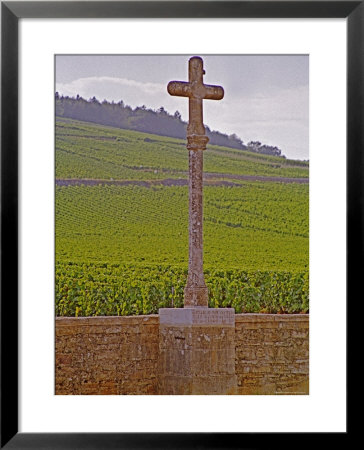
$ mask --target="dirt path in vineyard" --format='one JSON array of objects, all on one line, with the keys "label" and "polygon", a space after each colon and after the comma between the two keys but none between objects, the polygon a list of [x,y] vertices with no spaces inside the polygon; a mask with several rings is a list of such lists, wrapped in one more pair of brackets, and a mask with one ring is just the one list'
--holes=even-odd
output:
[{"label": "dirt path in vineyard", "polygon": [[[146,187],[150,187],[154,185],[173,186],[188,186],[187,173],[181,173],[185,178],[168,178],[160,180],[122,180],[88,179],[56,179],[56,185],[60,186],[81,185],[93,186],[101,184],[104,185],[117,185],[121,186],[130,185],[136,185]],[[219,186],[242,186],[239,184],[229,180],[237,180],[250,181],[269,182],[292,183],[309,184],[309,178],[300,178],[278,177],[266,176],[244,175],[227,174],[217,173],[204,173],[204,185]]]}]

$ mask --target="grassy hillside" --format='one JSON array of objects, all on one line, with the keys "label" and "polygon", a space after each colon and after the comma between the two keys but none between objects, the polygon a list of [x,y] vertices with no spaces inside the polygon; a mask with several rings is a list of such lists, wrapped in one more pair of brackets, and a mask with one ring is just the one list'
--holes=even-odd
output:
[{"label": "grassy hillside", "polygon": [[[171,177],[181,177],[188,169],[188,156],[184,140],[152,135],[134,131],[124,130],[61,118],[57,118],[56,125],[56,178],[85,178],[129,180],[160,179]],[[204,156],[204,168],[205,172],[232,174],[258,175],[280,177],[308,177],[308,164],[272,156],[260,155],[245,151],[216,146],[209,146]]]},{"label": "grassy hillside", "polygon": [[[182,306],[188,259],[188,189],[186,185],[163,185],[163,180],[187,178],[188,154],[183,141],[62,119],[57,121],[56,134],[56,219],[56,314],[62,315],[133,314],[157,312],[160,306]],[[308,179],[308,167],[293,161],[214,146],[210,146],[204,154],[204,168],[214,180],[214,185],[204,186],[204,263],[210,306],[234,306],[237,311],[272,312],[299,312],[308,310],[308,183],[286,183],[283,177]],[[240,178],[245,175],[273,177],[278,181],[248,181]],[[131,185],[118,185],[116,181],[134,180]],[[79,185],[71,184],[70,179],[79,179]],[[98,180],[94,184],[87,183],[90,179]],[[225,179],[234,180],[226,185]]]}]

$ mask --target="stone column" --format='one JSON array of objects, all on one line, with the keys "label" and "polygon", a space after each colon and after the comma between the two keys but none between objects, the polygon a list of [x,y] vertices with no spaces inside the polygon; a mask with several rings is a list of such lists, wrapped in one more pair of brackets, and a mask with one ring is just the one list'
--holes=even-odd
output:
[{"label": "stone column", "polygon": [[203,268],[203,152],[209,139],[204,135],[195,135],[191,136],[187,136],[187,148],[189,151],[189,256],[188,275],[187,282],[184,293],[184,307],[208,307],[208,290],[204,279]]}]

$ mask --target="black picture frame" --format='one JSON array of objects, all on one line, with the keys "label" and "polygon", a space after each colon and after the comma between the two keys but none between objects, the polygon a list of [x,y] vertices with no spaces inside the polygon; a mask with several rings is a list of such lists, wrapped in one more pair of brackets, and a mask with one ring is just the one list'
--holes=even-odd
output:
[{"label": "black picture frame", "polygon": [[[364,101],[364,1],[257,1],[199,1],[195,2],[175,1],[120,1],[113,2],[101,1],[86,2],[8,1],[1,2],[1,438],[0,447],[8,449],[153,449],[254,448],[271,447],[271,443],[279,439],[279,446],[285,448],[293,444],[296,448],[308,445],[313,436],[309,433],[304,433],[298,438],[297,434],[271,433],[98,433],[18,433],[18,303],[18,79],[18,20],[25,18],[192,18],[347,18],[347,244],[347,304],[356,297],[364,271],[363,258],[363,198]],[[315,444],[324,439],[327,446],[327,435],[315,433]],[[349,437],[349,430],[345,433],[337,433],[336,442]]]}]

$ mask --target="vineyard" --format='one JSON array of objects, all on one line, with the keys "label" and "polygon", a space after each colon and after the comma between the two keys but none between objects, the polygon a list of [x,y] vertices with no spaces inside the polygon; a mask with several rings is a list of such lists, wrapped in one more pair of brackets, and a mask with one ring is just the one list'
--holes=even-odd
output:
[{"label": "vineyard", "polygon": [[[56,179],[65,183],[56,186],[56,315],[69,316],[148,314],[157,313],[159,307],[179,307],[183,305],[183,289],[186,281],[188,258],[188,188],[184,185],[162,185],[164,179],[186,179],[188,155],[182,140],[63,119],[56,122]],[[247,181],[237,178],[242,174],[275,177],[308,178],[308,167],[303,163],[211,145],[204,155],[204,170],[216,178],[216,185],[205,185],[204,190],[204,258],[205,276],[209,291],[210,307],[231,306],[238,312],[300,313],[308,311],[308,238],[309,234],[308,211],[308,184],[265,181]],[[96,179],[97,183],[76,185],[66,184],[69,179]],[[154,181],[149,185],[117,185],[121,180]],[[219,184],[224,176],[235,179],[232,185]]]},{"label": "vineyard", "polygon": [[[138,180],[149,179],[161,179],[167,177],[179,177],[188,171],[188,158],[186,152],[185,144],[183,140],[118,129],[73,121],[69,119],[57,119],[56,126],[56,178],[134,179]],[[301,166],[302,162],[296,162],[277,157],[255,154],[249,152],[216,146],[208,146],[208,150],[204,156],[204,172],[235,174],[294,177],[308,177],[308,165]]]}]

